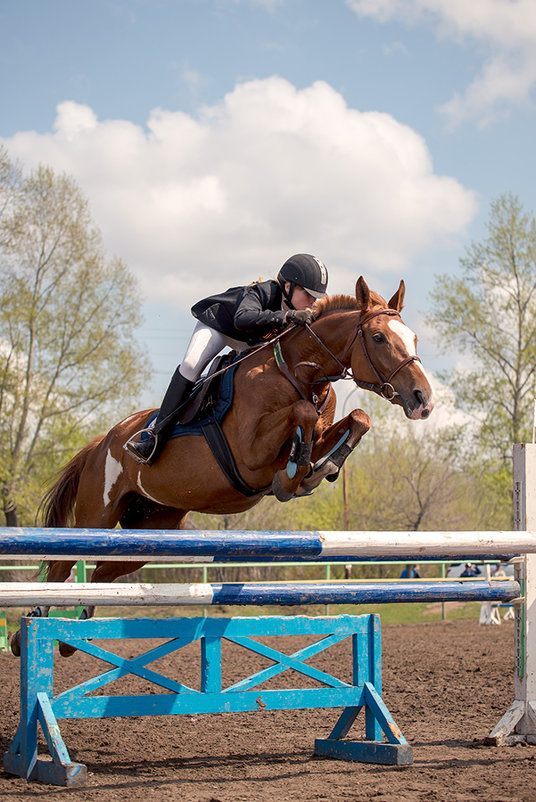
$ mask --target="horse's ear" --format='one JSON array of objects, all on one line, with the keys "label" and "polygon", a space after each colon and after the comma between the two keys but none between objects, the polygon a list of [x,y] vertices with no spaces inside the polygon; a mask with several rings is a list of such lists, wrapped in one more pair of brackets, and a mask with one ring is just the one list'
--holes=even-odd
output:
[{"label": "horse's ear", "polygon": [[404,302],[405,290],[405,285],[403,280],[401,280],[399,287],[397,291],[388,302],[388,307],[397,311],[397,312],[401,312],[403,307]]},{"label": "horse's ear", "polygon": [[360,276],[356,283],[356,298],[360,305],[362,311],[368,310],[370,303],[370,292],[368,287],[363,277],[364,276]]}]

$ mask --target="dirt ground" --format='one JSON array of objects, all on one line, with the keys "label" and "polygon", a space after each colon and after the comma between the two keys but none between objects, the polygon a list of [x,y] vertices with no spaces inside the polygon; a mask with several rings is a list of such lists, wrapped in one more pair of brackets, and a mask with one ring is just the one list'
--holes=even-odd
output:
[{"label": "dirt ground", "polygon": [[[475,620],[385,627],[383,631],[383,699],[414,750],[414,764],[409,767],[388,767],[345,762],[313,756],[314,738],[327,737],[339,713],[335,710],[297,711],[75,721],[60,721],[61,731],[72,759],[87,764],[89,776],[85,787],[71,790],[32,783],[0,773],[0,800],[84,800],[104,802],[139,799],[148,802],[171,799],[183,802],[239,802],[243,800],[416,800],[492,800],[536,801],[536,746],[494,747],[483,745],[482,741],[513,700],[513,622],[481,628]],[[2,711],[0,730],[2,752],[8,748],[18,723],[19,662],[10,654],[1,653]],[[59,658],[57,672],[61,684],[75,684],[91,674],[92,658],[76,655],[66,660]],[[331,650],[313,660],[313,664],[344,678],[346,653]],[[225,653],[225,680],[244,676],[243,651]],[[195,663],[192,656],[183,651],[180,677],[185,682]],[[126,641],[117,651],[128,656],[143,650]],[[289,647],[278,644],[288,653],[305,644],[300,638],[287,638]],[[133,684],[120,690],[133,692]]]}]

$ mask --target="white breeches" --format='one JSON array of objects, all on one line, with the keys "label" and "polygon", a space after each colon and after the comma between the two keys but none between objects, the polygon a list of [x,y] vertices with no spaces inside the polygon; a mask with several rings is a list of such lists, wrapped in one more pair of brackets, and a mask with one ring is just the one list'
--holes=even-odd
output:
[{"label": "white breeches", "polygon": [[201,375],[204,369],[215,356],[227,346],[239,352],[244,350],[248,347],[246,343],[235,340],[207,326],[201,322],[197,322],[186,352],[179,369],[180,374],[190,381],[196,381]]}]

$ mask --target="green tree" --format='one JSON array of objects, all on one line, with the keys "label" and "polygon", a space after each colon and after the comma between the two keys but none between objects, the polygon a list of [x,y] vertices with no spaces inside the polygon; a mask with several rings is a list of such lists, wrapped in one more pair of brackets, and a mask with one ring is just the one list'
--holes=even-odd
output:
[{"label": "green tree", "polygon": [[0,153],[0,496],[7,525],[17,525],[20,517],[32,521],[43,478],[59,467],[86,438],[102,428],[105,422],[119,419],[130,411],[133,398],[139,391],[139,377],[146,375],[147,362],[133,336],[133,328],[139,320],[137,287],[134,279],[121,259],[105,257],[100,234],[92,221],[85,197],[72,179],[41,166],[25,178],[11,164],[5,150]]},{"label": "green tree", "polygon": [[525,213],[517,197],[505,193],[492,203],[486,239],[469,247],[461,260],[462,274],[459,278],[443,275],[438,277],[431,297],[432,304],[428,321],[437,333],[437,339],[444,352],[460,352],[465,356],[464,365],[452,371],[447,378],[456,395],[459,405],[473,415],[480,423],[477,441],[484,455],[504,461],[510,460],[513,443],[525,441],[530,435],[536,379],[536,222],[534,216]]}]

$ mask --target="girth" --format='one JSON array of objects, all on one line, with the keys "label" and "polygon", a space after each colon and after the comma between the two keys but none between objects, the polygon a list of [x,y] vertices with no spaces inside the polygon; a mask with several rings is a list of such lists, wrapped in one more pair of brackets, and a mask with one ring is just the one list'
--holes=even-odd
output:
[{"label": "girth", "polygon": [[264,493],[268,490],[270,486],[257,489],[250,486],[243,480],[239,472],[233,455],[226,437],[220,424],[215,418],[202,424],[201,427],[203,434],[220,468],[232,486],[246,497],[250,497]]}]

